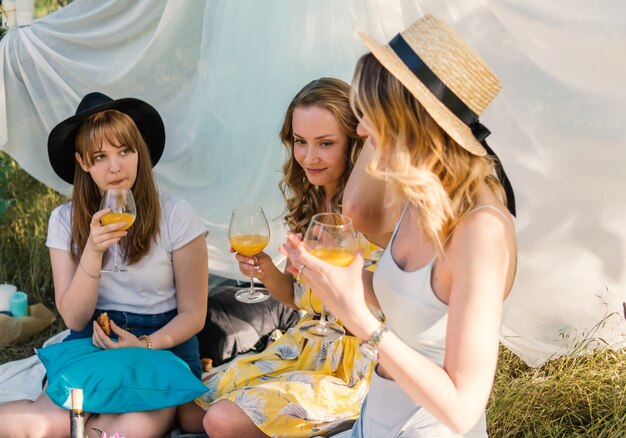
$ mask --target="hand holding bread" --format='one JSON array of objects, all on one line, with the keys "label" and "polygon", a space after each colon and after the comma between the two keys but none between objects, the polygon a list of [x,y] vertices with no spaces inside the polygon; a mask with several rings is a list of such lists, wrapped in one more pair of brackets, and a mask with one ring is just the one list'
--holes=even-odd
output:
[{"label": "hand holding bread", "polygon": [[[102,349],[141,347],[151,349],[152,345],[150,337],[146,335],[138,336],[116,325],[114,321],[110,319],[107,313],[103,312],[93,321],[94,331],[92,341],[94,345]],[[98,326],[102,331],[98,330]]]},{"label": "hand holding bread", "polygon": [[98,316],[97,320],[96,320],[99,325],[105,334],[110,337],[111,333],[110,323],[110,319],[107,313],[105,312]]}]

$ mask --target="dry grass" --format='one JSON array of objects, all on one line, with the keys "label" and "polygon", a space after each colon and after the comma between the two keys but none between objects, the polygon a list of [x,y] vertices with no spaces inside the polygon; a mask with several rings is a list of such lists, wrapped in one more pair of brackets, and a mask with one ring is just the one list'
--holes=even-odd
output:
[{"label": "dry grass", "polygon": [[604,350],[576,357],[564,357],[548,362],[538,369],[530,368],[506,348],[502,347],[496,380],[488,410],[490,437],[617,437],[626,436],[626,350]]},{"label": "dry grass", "polygon": [[45,341],[54,335],[62,331],[66,328],[62,320],[57,315],[57,319],[45,330],[32,338],[25,341],[19,344],[13,344],[1,347],[0,348],[0,364],[12,361],[26,358],[34,354],[34,349],[42,346]]}]

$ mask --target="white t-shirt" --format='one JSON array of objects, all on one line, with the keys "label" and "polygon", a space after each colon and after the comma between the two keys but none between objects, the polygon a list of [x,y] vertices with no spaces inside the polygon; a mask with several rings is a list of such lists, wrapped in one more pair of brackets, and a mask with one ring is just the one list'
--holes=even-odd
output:
[{"label": "white t-shirt", "polygon": [[[150,252],[134,265],[124,265],[126,272],[102,273],[99,285],[99,293],[96,308],[103,310],[115,310],[143,314],[154,314],[163,313],[177,308],[172,255],[174,251],[182,247],[200,235],[206,235],[208,231],[201,218],[186,201],[166,194],[160,194],[161,211],[160,232],[151,246]],[[49,220],[46,247],[70,252],[71,212],[71,201],[58,207],[52,212]],[[109,250],[107,263],[104,269],[112,268],[114,262],[113,245]],[[118,253],[118,266],[122,259]]]}]

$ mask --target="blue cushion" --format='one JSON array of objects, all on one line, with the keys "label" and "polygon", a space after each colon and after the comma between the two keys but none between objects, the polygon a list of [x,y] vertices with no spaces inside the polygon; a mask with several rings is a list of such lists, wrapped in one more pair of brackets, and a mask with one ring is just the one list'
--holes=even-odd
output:
[{"label": "blue cushion", "polygon": [[70,393],[72,388],[82,388],[84,397],[84,411],[92,413],[121,413],[159,409],[179,405],[192,400],[207,391],[205,385],[193,375],[186,363],[171,352],[164,350],[151,350],[143,348],[127,348],[102,350],[92,344],[91,337],[61,343],[35,350],[47,371],[48,386],[45,391],[54,403],[67,409],[71,409]]}]

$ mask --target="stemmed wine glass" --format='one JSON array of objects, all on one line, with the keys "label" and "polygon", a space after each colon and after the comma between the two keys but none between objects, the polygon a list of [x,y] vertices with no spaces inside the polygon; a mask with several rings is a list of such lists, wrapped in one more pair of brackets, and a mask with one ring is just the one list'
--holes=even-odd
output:
[{"label": "stemmed wine glass", "polygon": [[[269,242],[270,234],[270,228],[261,206],[251,205],[237,208],[233,210],[229,226],[228,236],[230,244],[237,252],[248,257],[253,257],[264,249]],[[246,303],[256,303],[264,301],[268,299],[270,295],[268,289],[255,287],[254,282],[254,277],[250,275],[250,288],[245,288],[240,290],[235,294],[235,298],[239,301]]]},{"label": "stemmed wine glass", "polygon": [[[355,232],[350,218],[344,215],[333,213],[321,213],[313,216],[305,234],[304,243],[309,252],[319,258],[339,267],[346,267],[354,260],[357,250],[357,243],[355,237]],[[326,306],[322,304],[322,312],[319,321],[312,320],[299,326],[301,334],[308,339],[331,341],[341,338],[345,333],[345,329],[335,322],[326,321]]]},{"label": "stemmed wine glass", "polygon": [[[122,231],[128,230],[133,224],[136,218],[136,207],[132,192],[131,190],[123,189],[108,189],[104,192],[99,209],[109,208],[111,211],[102,217],[100,221],[102,225],[107,225],[116,223],[125,222],[127,225],[120,229]],[[106,273],[117,272],[124,272],[127,270],[122,266],[118,266],[118,260],[119,242],[114,244],[114,266],[109,270],[100,271]]]}]

